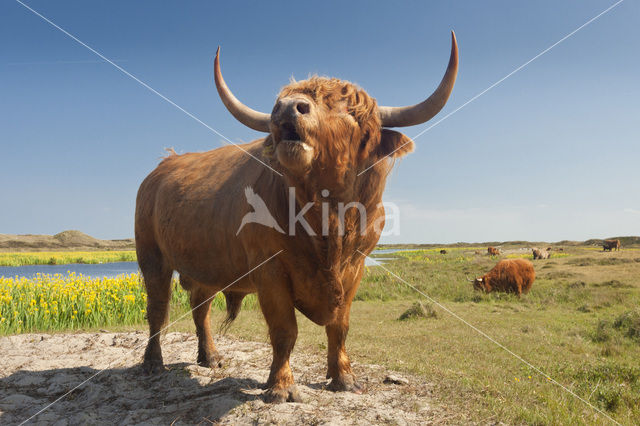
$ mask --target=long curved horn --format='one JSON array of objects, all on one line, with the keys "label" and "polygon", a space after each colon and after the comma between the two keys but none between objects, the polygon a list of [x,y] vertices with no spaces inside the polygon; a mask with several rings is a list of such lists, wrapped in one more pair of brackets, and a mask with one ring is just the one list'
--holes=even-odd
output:
[{"label": "long curved horn", "polygon": [[219,57],[220,47],[218,47],[215,58],[214,65],[214,77],[217,90],[222,101],[231,114],[239,121],[246,126],[261,132],[270,132],[269,126],[270,122],[270,114],[266,114],[252,109],[245,105],[236,98],[229,89],[224,80],[221,73]]},{"label": "long curved horn", "polygon": [[452,43],[450,57],[447,69],[441,83],[431,96],[421,103],[412,106],[398,107],[391,107],[383,106],[379,107],[379,114],[383,127],[403,127],[421,124],[429,120],[437,114],[445,105],[453,89],[456,80],[458,67],[458,49],[455,34],[452,30]]}]

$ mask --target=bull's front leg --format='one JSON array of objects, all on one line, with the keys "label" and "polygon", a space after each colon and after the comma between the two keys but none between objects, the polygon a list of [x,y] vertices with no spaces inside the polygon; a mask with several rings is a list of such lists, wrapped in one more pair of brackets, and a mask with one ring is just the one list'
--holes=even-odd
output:
[{"label": "bull's front leg", "polygon": [[287,289],[283,286],[276,288],[269,288],[258,292],[259,303],[267,323],[273,352],[273,359],[269,377],[266,385],[265,402],[281,403],[286,402],[301,402],[300,396],[294,383],[293,376],[290,368],[289,359],[297,337],[297,325],[293,303]]},{"label": "bull's front leg", "polygon": [[349,315],[354,291],[344,305],[339,311],[335,322],[326,326],[326,332],[328,339],[328,363],[327,378],[331,379],[329,389],[335,391],[349,391],[357,393],[362,393],[364,389],[357,380],[351,369],[350,361],[346,351],[345,343],[349,327]]}]

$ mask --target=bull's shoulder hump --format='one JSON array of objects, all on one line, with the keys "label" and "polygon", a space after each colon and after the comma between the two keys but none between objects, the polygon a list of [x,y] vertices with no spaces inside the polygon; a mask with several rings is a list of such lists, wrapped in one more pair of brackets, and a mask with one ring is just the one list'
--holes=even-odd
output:
[{"label": "bull's shoulder hump", "polygon": [[230,145],[204,152],[197,152],[171,155],[165,158],[148,177],[145,186],[168,189],[192,197],[198,197],[205,193],[211,194],[222,187],[229,188],[231,181],[236,183],[232,186],[241,185],[240,192],[247,186],[254,186],[261,173],[268,169],[260,162],[266,162],[262,157],[263,140],[258,140],[253,142],[237,146]]},{"label": "bull's shoulder hump", "polygon": [[237,145],[229,145],[203,152],[192,152],[181,154],[173,154],[164,158],[152,173],[156,175],[167,176],[180,175],[186,173],[198,173],[204,175],[208,174],[216,169],[229,170],[239,167],[250,162],[258,165],[262,162],[266,161],[263,157],[262,151],[263,145],[263,140],[258,140],[247,144]]},{"label": "bull's shoulder hump", "polygon": [[264,138],[247,143],[242,144],[229,142],[225,145],[214,149],[202,152],[190,152],[178,154],[174,151],[164,157],[160,163],[162,165],[188,164],[192,162],[213,161],[217,161],[232,159],[236,157],[241,158],[245,156],[251,157],[252,156],[262,159],[263,155],[262,153],[263,149]]}]

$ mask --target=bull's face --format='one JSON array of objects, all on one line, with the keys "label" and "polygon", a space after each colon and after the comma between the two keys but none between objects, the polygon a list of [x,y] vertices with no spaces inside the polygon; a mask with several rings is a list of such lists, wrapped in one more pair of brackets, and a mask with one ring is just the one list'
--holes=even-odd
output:
[{"label": "bull's face", "polygon": [[221,75],[218,51],[215,61],[215,79],[218,92],[223,102],[236,119],[253,129],[271,134],[265,139],[265,155],[276,160],[287,174],[298,176],[306,174],[315,169],[323,174],[344,176],[347,171],[360,172],[379,162],[380,158],[400,156],[412,150],[414,143],[402,134],[383,128],[409,126],[424,123],[436,115],[445,104],[453,88],[457,74],[458,54],[455,37],[452,32],[452,45],[450,59],[445,75],[435,92],[426,100],[416,105],[405,107],[390,107],[380,106],[365,92],[349,82],[333,79],[315,77],[304,81],[291,83],[282,90],[270,115],[258,112],[241,103],[229,90]]},{"label": "bull's face", "polygon": [[476,278],[473,282],[473,286],[475,290],[478,290],[485,291],[486,289],[484,278]]},{"label": "bull's face", "polygon": [[352,84],[341,80],[315,77],[307,80],[290,84],[283,89],[276,102],[271,114],[270,127],[270,135],[264,143],[285,170],[295,175],[310,173],[314,169],[324,174],[335,175],[343,175],[347,170],[358,171],[385,156],[397,157],[413,150],[413,142],[405,136],[397,132],[382,128],[377,103],[366,92]]},{"label": "bull's face", "polygon": [[322,104],[318,104],[309,96],[302,93],[293,93],[289,95],[280,96],[273,109],[271,116],[271,140],[267,141],[267,145],[274,152],[277,159],[284,168],[299,173],[309,169],[319,147],[318,138],[318,131],[322,118],[327,112]]}]

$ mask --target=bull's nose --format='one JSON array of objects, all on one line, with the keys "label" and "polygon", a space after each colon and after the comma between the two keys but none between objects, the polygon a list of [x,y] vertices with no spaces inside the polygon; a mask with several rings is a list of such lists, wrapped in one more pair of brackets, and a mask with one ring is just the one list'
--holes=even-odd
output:
[{"label": "bull's nose", "polygon": [[301,98],[296,97],[294,98],[281,98],[276,104],[273,110],[272,117],[279,121],[289,121],[298,118],[299,116],[309,114],[312,107],[310,102]]},{"label": "bull's nose", "polygon": [[310,103],[304,100],[299,100],[295,105],[295,107],[296,111],[300,114],[308,114],[310,111]]}]

